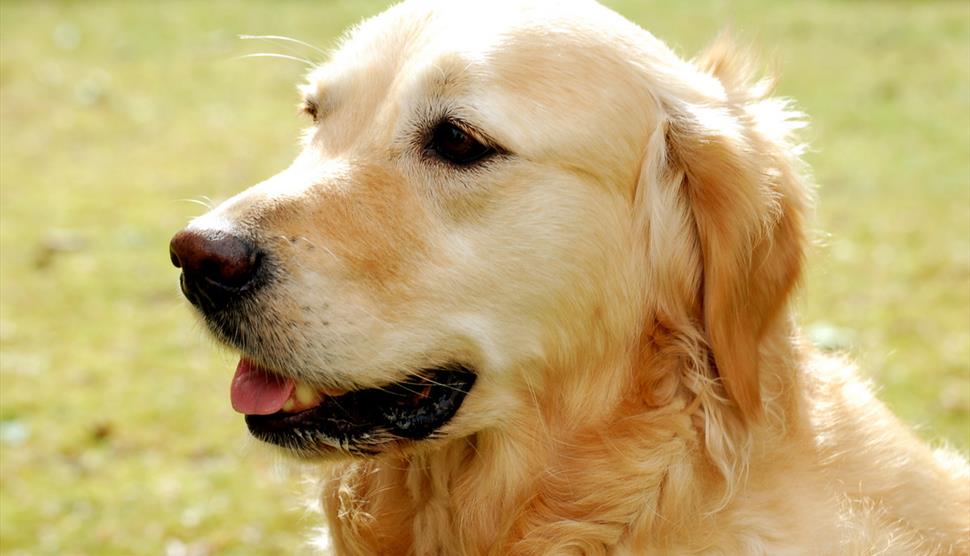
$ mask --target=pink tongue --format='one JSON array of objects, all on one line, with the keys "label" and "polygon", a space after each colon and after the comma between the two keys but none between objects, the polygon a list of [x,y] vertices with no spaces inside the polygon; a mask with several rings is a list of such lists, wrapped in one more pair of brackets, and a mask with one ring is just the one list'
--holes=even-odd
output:
[{"label": "pink tongue", "polygon": [[293,379],[280,377],[271,373],[248,359],[242,358],[239,362],[231,384],[231,403],[234,410],[247,415],[264,415],[276,413],[282,409],[283,405],[290,396],[295,386]]}]

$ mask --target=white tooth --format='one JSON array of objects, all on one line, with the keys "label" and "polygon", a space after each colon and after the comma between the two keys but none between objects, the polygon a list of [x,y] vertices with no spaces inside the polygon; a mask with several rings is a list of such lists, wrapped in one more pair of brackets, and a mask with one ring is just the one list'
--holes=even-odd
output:
[{"label": "white tooth", "polygon": [[287,399],[284,403],[282,407],[283,411],[287,412],[291,412],[294,409],[295,405],[293,400],[291,399]]},{"label": "white tooth", "polygon": [[317,395],[315,391],[305,384],[300,383],[296,386],[295,393],[296,400],[302,405],[308,405],[316,401]]}]

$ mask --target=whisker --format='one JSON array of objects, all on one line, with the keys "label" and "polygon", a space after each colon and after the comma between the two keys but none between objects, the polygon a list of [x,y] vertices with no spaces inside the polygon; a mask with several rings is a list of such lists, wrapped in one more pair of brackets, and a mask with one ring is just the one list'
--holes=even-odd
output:
[{"label": "whisker", "polygon": [[251,54],[248,54],[235,57],[234,59],[259,58],[263,57],[272,58],[278,58],[301,62],[308,66],[312,67],[316,65],[314,62],[304,58],[284,54],[274,53],[255,53]]},{"label": "whisker", "polygon": [[[429,384],[463,393],[468,393],[464,390],[455,386],[439,383],[430,379],[426,379],[425,382],[410,382],[404,381],[386,385],[371,388],[371,389],[393,395],[397,395],[400,393],[389,390],[392,387],[398,387],[414,395],[419,395],[423,394],[424,388],[428,386]],[[418,390],[413,390],[409,387],[416,387]]]},{"label": "whisker", "polygon": [[[422,387],[430,383],[432,385],[456,391],[457,392],[467,393],[468,392],[461,387],[443,383],[434,380],[428,377],[422,377],[419,378],[424,382],[411,382],[405,381],[397,383],[397,385]],[[419,392],[413,392],[417,394]]]},{"label": "whisker", "polygon": [[190,198],[184,198],[182,199],[177,199],[181,202],[185,202],[200,205],[208,210],[213,208],[210,200],[206,198],[202,199]]},{"label": "whisker", "polygon": [[242,40],[254,40],[279,41],[292,43],[300,45],[315,51],[326,56],[328,54],[325,50],[300,40],[291,37],[276,35],[256,35],[242,34],[237,37]]}]

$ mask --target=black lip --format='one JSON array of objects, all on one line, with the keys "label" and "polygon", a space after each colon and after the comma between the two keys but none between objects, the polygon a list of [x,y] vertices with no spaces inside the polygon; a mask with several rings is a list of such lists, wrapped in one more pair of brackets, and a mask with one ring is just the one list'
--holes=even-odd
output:
[{"label": "black lip", "polygon": [[277,413],[269,415],[247,415],[245,419],[250,432],[258,439],[286,448],[303,455],[319,455],[336,449],[359,454],[375,454],[400,441],[414,441],[426,439],[447,423],[456,413],[475,382],[476,374],[465,365],[452,364],[425,371],[406,380],[383,387],[352,391],[339,396],[327,397],[317,406],[298,413]]}]

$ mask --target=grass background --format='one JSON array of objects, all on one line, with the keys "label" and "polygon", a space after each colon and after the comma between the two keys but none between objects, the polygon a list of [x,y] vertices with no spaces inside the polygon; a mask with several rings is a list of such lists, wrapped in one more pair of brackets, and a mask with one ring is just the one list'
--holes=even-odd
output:
[{"label": "grass background", "polygon": [[[240,41],[236,34],[283,34],[328,47],[337,33],[362,15],[379,12],[384,2],[0,2],[0,435],[0,551],[4,554],[301,554],[303,538],[319,519],[302,510],[298,474],[252,443],[226,400],[234,359],[207,340],[182,299],[167,254],[168,238],[202,208],[184,200],[205,195],[217,200],[275,173],[295,155],[300,120],[293,113],[301,65],[281,60],[235,60],[238,54],[286,48]],[[781,93],[793,96],[812,117],[810,160],[821,188],[818,227],[828,233],[813,254],[799,303],[805,329],[822,348],[847,350],[881,387],[882,398],[929,439],[968,448],[970,332],[970,6],[967,2],[703,0],[680,2],[630,0],[611,4],[689,56],[727,24],[768,54],[782,70]]]}]

